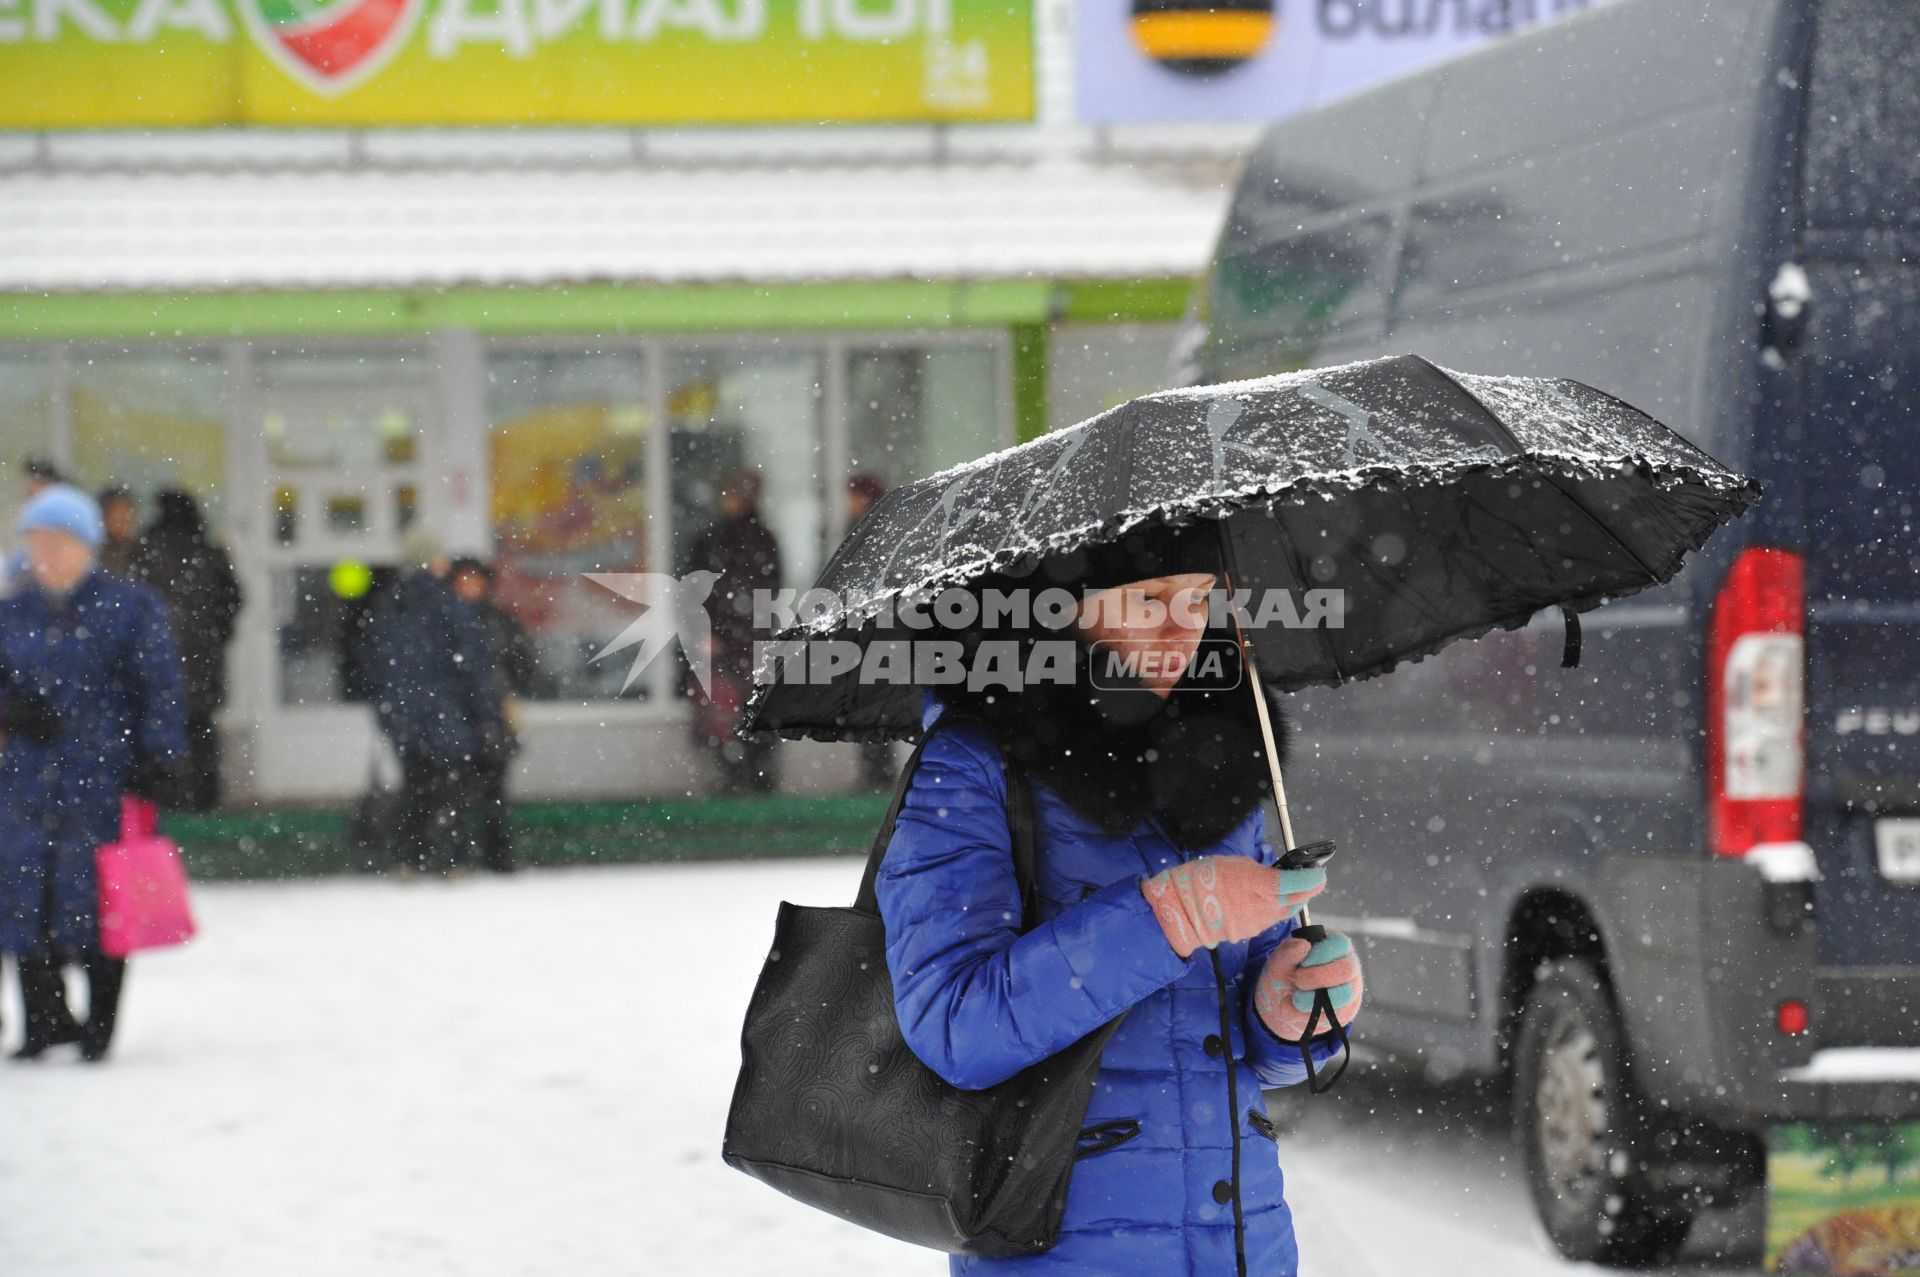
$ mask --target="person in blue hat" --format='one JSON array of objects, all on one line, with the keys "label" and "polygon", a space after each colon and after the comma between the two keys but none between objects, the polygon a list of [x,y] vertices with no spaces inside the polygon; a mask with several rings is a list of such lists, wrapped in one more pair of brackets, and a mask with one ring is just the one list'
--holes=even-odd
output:
[{"label": "person in blue hat", "polygon": [[[66,484],[44,487],[26,503],[16,525],[24,550],[24,578],[0,605],[0,919],[0,950],[15,957],[25,1012],[25,1039],[13,1058],[33,1059],[62,1044],[77,1043],[85,1060],[102,1060],[111,1042],[126,964],[101,952],[95,850],[118,837],[122,794],[132,793],[163,801],[186,751],[184,689],[180,664],[162,600],[149,590],[99,571],[97,557],[105,535],[99,507],[90,496]],[[90,987],[88,1020],[77,1022],[66,1002],[62,968],[73,963],[84,967]]]}]

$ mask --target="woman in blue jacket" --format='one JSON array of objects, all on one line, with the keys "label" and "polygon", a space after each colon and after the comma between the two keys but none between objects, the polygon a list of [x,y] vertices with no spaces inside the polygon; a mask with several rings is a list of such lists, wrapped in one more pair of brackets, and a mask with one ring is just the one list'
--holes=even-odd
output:
[{"label": "woman in blue jacket", "polygon": [[[1277,870],[1261,805],[1271,789],[1253,706],[1230,641],[1213,642],[1227,667],[1167,664],[1135,681],[1087,678],[1094,656],[1117,641],[1166,656],[1194,655],[1205,630],[1205,613],[1183,605],[1216,582],[1204,556],[1176,546],[1149,557],[1115,553],[1077,579],[1083,590],[1104,590],[1081,608],[1074,679],[992,694],[952,686],[927,702],[926,729],[952,714],[924,749],[876,883],[899,1022],[914,1053],[954,1086],[991,1087],[1126,1012],[1105,1053],[1085,1124],[1120,1132],[1125,1141],[1075,1163],[1059,1244],[1043,1255],[1010,1259],[953,1258],[952,1273],[1188,1277],[1291,1277],[1298,1270],[1293,1228],[1261,1089],[1305,1080],[1298,1044],[1315,989],[1328,989],[1343,1024],[1359,1010],[1362,979],[1348,939],[1335,935],[1314,946],[1289,938],[1297,908],[1325,886],[1323,870]],[[1011,852],[1004,761],[1013,758],[1032,778],[1043,921],[1025,935]],[[1123,622],[1097,609],[1118,599],[1171,603],[1158,623]]]},{"label": "woman in blue jacket", "polygon": [[[34,1059],[58,1044],[78,1043],[84,1058],[98,1062],[109,1050],[126,964],[101,952],[95,852],[118,835],[122,795],[130,791],[158,799],[172,790],[186,747],[183,675],[160,597],[98,570],[96,555],[104,536],[99,509],[90,496],[62,484],[38,492],[23,509],[17,525],[27,545],[25,581],[0,606],[0,883],[0,950],[16,958],[25,1012],[25,1039],[14,1058]],[[88,1019],[76,1023],[66,1001],[62,970],[69,962],[83,965],[89,980]]]}]

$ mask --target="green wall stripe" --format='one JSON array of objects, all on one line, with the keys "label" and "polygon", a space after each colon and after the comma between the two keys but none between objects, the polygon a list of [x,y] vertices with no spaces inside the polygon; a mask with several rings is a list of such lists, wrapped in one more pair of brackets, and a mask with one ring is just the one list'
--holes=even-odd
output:
[{"label": "green wall stripe", "polygon": [[1181,277],[1127,281],[1093,280],[1064,281],[1059,284],[1055,316],[1063,322],[1147,322],[1179,319],[1186,311],[1194,285],[1193,279]]},{"label": "green wall stripe", "polygon": [[603,284],[563,287],[164,293],[0,293],[0,340],[152,339],[419,334],[459,327],[488,334],[631,333],[741,330],[984,327],[1070,322],[1150,321],[1176,318],[1183,313],[1193,281],[1178,278],[1134,281],[929,281],[667,287]]},{"label": "green wall stripe", "polygon": [[601,284],[567,287],[173,293],[0,294],[0,338],[18,340],[263,337],[412,334],[459,328],[491,334],[607,333],[784,329],[994,327],[1045,320],[1053,306],[1053,285],[1044,279],[1007,281],[834,283],[793,285],[720,285],[674,288]]}]

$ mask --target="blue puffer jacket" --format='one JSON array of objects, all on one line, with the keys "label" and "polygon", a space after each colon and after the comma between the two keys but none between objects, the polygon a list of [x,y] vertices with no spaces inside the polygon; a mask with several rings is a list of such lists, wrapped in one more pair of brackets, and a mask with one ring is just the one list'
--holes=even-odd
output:
[{"label": "blue puffer jacket", "polygon": [[176,762],[186,753],[184,683],[163,600],[147,589],[95,571],[66,600],[54,601],[29,584],[0,603],[0,693],[31,693],[44,699],[60,717],[60,732],[50,746],[15,736],[0,745],[0,951],[80,953],[99,948],[95,850],[118,835],[122,793],[137,761]]},{"label": "blue puffer jacket", "polygon": [[[1156,1277],[1294,1277],[1298,1258],[1275,1145],[1250,1119],[1264,1110],[1261,1087],[1295,1084],[1306,1077],[1300,1054],[1267,1031],[1252,1010],[1253,985],[1270,951],[1293,930],[1286,922],[1248,944],[1226,945],[1182,961],[1170,947],[1138,887],[1141,879],[1195,855],[1172,844],[1151,820],[1124,838],[1112,838],[1039,781],[1032,782],[1044,921],[1024,936],[1006,813],[1007,785],[999,747],[983,725],[966,720],[947,725],[925,746],[876,884],[899,1020],[908,1043],[924,1062],[957,1087],[993,1086],[1126,1011],[1126,1020],[1107,1046],[1086,1125],[1135,1120],[1140,1134],[1114,1149],[1082,1158],[1073,1171],[1060,1243],[1042,1256],[1000,1260],[954,1258],[953,1274],[1152,1275]],[[1273,861],[1258,810],[1209,852]],[[1223,1020],[1231,1046],[1232,1072],[1221,1050]]]}]

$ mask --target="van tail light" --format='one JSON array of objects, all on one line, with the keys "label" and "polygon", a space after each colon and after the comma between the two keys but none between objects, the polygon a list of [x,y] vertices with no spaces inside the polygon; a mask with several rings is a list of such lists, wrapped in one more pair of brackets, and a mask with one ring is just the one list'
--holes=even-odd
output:
[{"label": "van tail light", "polygon": [[1806,1002],[1798,1000],[1788,1000],[1778,1003],[1776,1010],[1776,1027],[1781,1034],[1787,1036],[1799,1036],[1806,1033],[1810,1024],[1810,1014]]},{"label": "van tail light", "polygon": [[1803,831],[1805,700],[1805,608],[1803,559],[1799,555],[1779,549],[1754,547],[1740,553],[1715,598],[1708,646],[1706,743],[1712,851],[1738,857],[1759,844],[1798,841]]}]

